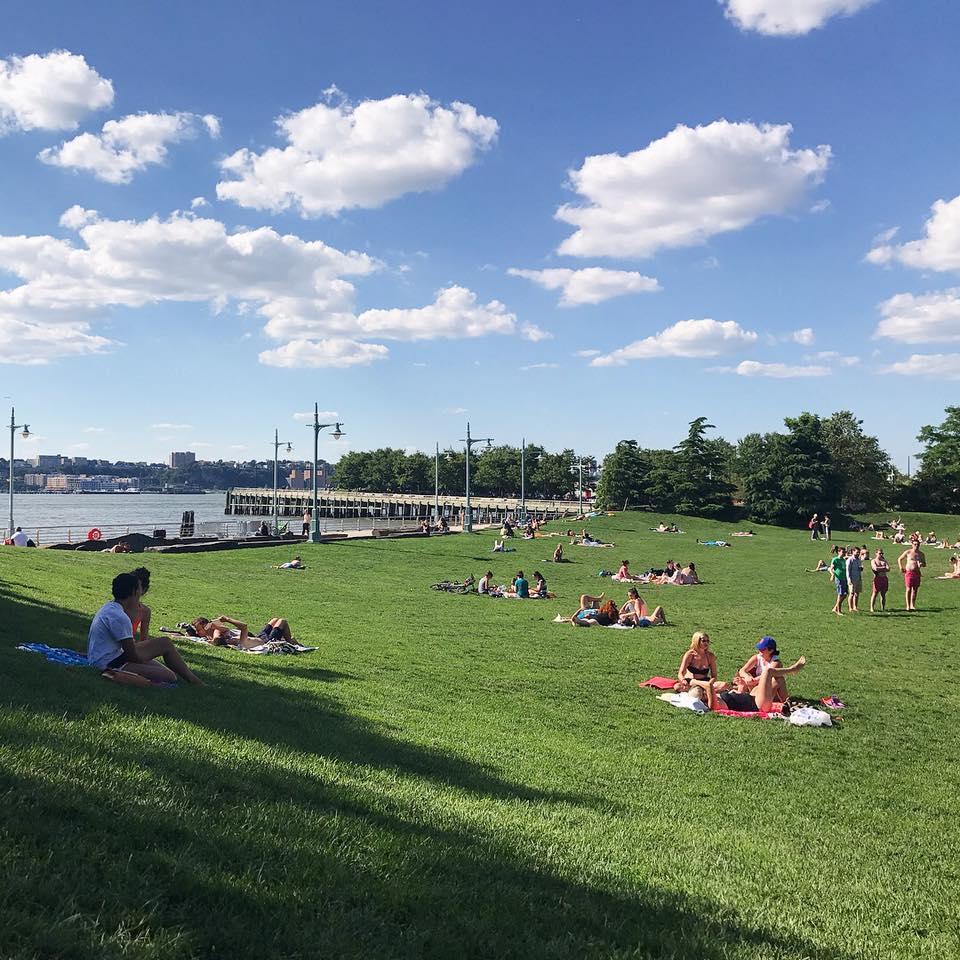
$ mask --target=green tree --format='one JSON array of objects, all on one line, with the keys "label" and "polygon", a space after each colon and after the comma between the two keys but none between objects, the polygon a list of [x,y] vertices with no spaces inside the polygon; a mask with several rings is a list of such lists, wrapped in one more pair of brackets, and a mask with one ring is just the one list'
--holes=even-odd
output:
[{"label": "green tree", "polygon": [[614,451],[605,457],[597,490],[597,502],[601,509],[624,509],[625,505],[637,506],[646,503],[646,487],[649,464],[638,447],[636,440],[622,440],[617,445]]},{"label": "green tree", "polygon": [[471,465],[471,489],[479,495],[505,497],[518,497],[520,493],[520,451],[517,447],[497,446],[476,456]]},{"label": "green tree", "polygon": [[335,466],[333,474],[333,485],[338,488],[348,490],[363,490],[367,484],[369,453],[358,451],[352,451],[343,455]]},{"label": "green tree", "polygon": [[938,426],[927,425],[921,428],[917,438],[925,447],[921,455],[921,466],[912,485],[912,499],[915,507],[953,513],[960,509],[960,407],[948,405],[945,409],[946,419]]},{"label": "green tree", "polygon": [[883,451],[877,438],[866,435],[862,428],[862,422],[849,411],[839,411],[824,420],[822,426],[823,440],[830,454],[836,474],[838,493],[838,506],[845,511],[874,510],[889,505],[890,479],[892,472],[892,464],[887,454]]},{"label": "green tree", "polygon": [[730,507],[731,495],[735,488],[726,478],[727,466],[724,456],[727,452],[725,447],[709,440],[705,431],[716,428],[707,422],[707,417],[699,417],[690,423],[687,437],[676,446],[671,465],[674,504],[676,512],[704,516],[715,516]]}]

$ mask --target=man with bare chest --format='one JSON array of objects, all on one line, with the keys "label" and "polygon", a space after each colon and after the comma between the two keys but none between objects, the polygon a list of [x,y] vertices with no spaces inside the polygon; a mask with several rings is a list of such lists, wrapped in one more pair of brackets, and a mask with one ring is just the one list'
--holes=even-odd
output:
[{"label": "man with bare chest", "polygon": [[910,548],[902,553],[898,559],[898,565],[904,577],[906,605],[906,611],[915,611],[917,594],[921,580],[921,569],[926,566],[926,561],[918,542],[913,542]]}]

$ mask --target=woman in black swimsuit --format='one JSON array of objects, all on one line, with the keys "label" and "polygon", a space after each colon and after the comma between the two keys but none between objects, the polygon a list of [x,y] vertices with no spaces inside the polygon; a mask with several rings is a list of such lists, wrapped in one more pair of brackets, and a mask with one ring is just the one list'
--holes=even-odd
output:
[{"label": "woman in black swimsuit", "polygon": [[699,631],[693,634],[689,649],[685,653],[681,660],[678,672],[678,680],[674,687],[677,692],[685,692],[697,687],[704,691],[706,704],[712,711],[714,704],[714,694],[726,688],[726,684],[717,680],[718,672],[716,657],[710,650],[710,636],[705,632]]}]

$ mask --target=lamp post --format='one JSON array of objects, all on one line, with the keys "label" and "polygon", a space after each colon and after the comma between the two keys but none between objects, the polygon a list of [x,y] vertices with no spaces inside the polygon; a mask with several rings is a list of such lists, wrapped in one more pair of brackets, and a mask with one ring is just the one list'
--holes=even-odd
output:
[{"label": "lamp post", "polygon": [[14,440],[16,431],[22,429],[22,438],[27,439],[30,435],[29,426],[25,424],[20,426],[15,423],[15,409],[11,407],[10,434],[9,482],[9,536],[12,537],[15,531],[14,520]]},{"label": "lamp post", "polygon": [[285,443],[286,445],[286,452],[292,452],[292,444],[287,441],[279,441],[278,436],[278,430],[275,430],[274,449],[273,495],[273,528],[274,536],[279,535],[278,512],[278,457],[279,447]]},{"label": "lamp post", "polygon": [[522,438],[521,453],[521,514],[520,521],[522,522],[526,519],[525,496],[525,438]]},{"label": "lamp post", "polygon": [[582,507],[583,499],[583,468],[592,466],[592,460],[580,457],[577,462],[572,465],[572,469],[579,470],[578,495],[578,516],[583,517],[583,511]]},{"label": "lamp post", "polygon": [[435,462],[435,503],[434,524],[439,523],[439,442],[436,443]]},{"label": "lamp post", "polygon": [[334,426],[333,437],[338,440],[344,435],[340,422],[321,424],[319,421],[318,406],[315,402],[315,415],[313,424],[307,424],[314,430],[314,445],[312,483],[312,502],[311,525],[309,537],[309,543],[319,543],[321,539],[319,516],[318,489],[318,439],[321,430]]},{"label": "lamp post", "polygon": [[470,424],[467,422],[466,438],[461,441],[465,443],[466,448],[465,471],[465,487],[466,501],[463,528],[464,532],[472,532],[472,518],[470,498],[470,454],[472,446],[477,443],[485,442],[489,450],[492,443],[492,438],[472,438],[470,434]]}]

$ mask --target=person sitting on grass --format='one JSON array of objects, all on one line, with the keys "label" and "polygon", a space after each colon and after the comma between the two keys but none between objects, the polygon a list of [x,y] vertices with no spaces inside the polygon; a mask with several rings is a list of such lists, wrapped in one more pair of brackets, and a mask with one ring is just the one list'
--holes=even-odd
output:
[{"label": "person sitting on grass", "polygon": [[594,625],[607,626],[617,623],[619,618],[619,611],[615,603],[611,599],[603,602],[604,594],[598,596],[580,595],[580,607],[570,620],[574,626],[589,627]]},{"label": "person sitting on grass", "polygon": [[534,584],[533,591],[529,594],[533,598],[544,599],[548,597],[548,591],[547,584],[543,576],[539,571],[534,571]]},{"label": "person sitting on grass", "polygon": [[620,608],[618,622],[622,625],[634,627],[644,627],[666,625],[665,612],[663,606],[657,606],[649,616],[647,607],[636,588],[629,588],[628,593],[628,599]]},{"label": "person sitting on grass", "polygon": [[727,709],[739,712],[772,712],[776,706],[787,702],[783,677],[800,671],[806,664],[805,657],[801,657],[789,667],[782,667],[775,660],[764,664],[760,676],[751,690],[724,690],[719,693],[719,698]]},{"label": "person sitting on grass", "polygon": [[[141,618],[141,582],[137,575],[130,573],[121,573],[112,580],[112,599],[102,606],[92,620],[88,638],[87,658],[90,664],[104,671],[108,670],[138,675],[154,682],[166,683],[175,681],[179,677],[194,685],[202,685],[202,681],[192,672],[169,637],[147,637],[139,642],[134,640],[133,621],[135,617]],[[155,662],[159,656],[164,660],[165,666]]]},{"label": "person sitting on grass", "polygon": [[529,598],[529,583],[524,576],[523,571],[519,570],[513,581],[513,590],[517,598],[524,599]]},{"label": "person sitting on grass", "polygon": [[825,560],[821,559],[818,562],[816,567],[812,569],[808,569],[804,572],[823,572],[828,571],[831,569],[829,564]]},{"label": "person sitting on grass", "polygon": [[[750,692],[755,688],[766,665],[781,666],[780,656],[775,639],[769,636],[765,636],[754,646],[757,652],[748,659],[736,674],[735,681],[735,688],[744,692]],[[787,698],[786,685],[782,678],[778,678],[776,688],[781,702],[785,702]]]},{"label": "person sitting on grass", "polygon": [[622,560],[621,565],[614,579],[622,582],[631,581],[639,581],[641,578],[630,573],[629,568],[629,560]]},{"label": "person sitting on grass", "polygon": [[679,576],[676,581],[677,585],[701,585],[702,583],[696,570],[695,563],[691,561],[688,566],[682,569]]},{"label": "person sitting on grass", "polygon": [[726,688],[726,684],[719,680],[716,656],[710,651],[710,635],[703,631],[699,631],[693,634],[690,645],[681,659],[678,671],[678,679],[673,688],[678,692],[687,692],[698,688],[704,692],[704,701],[711,710],[714,708],[715,694]]},{"label": "person sitting on grass", "polygon": [[563,548],[562,543],[558,543],[552,557],[553,562],[558,563],[565,562],[563,555]]},{"label": "person sitting on grass", "polygon": [[954,555],[949,558],[950,568],[949,572],[937,577],[937,579],[955,579],[960,578],[960,557]]},{"label": "person sitting on grass", "polygon": [[501,589],[493,583],[493,572],[489,569],[480,580],[478,584],[478,594],[493,597],[500,597],[503,595]]},{"label": "person sitting on grass", "polygon": [[150,590],[150,571],[143,566],[132,571],[132,575],[138,578],[141,589],[141,598],[136,616],[132,617],[132,625],[134,640],[141,641],[148,639],[152,612],[149,606],[142,603],[142,597]]},{"label": "person sitting on grass", "polygon": [[306,568],[302,561],[301,557],[295,556],[292,560],[284,563],[277,566],[276,569],[289,569],[304,570]]}]

